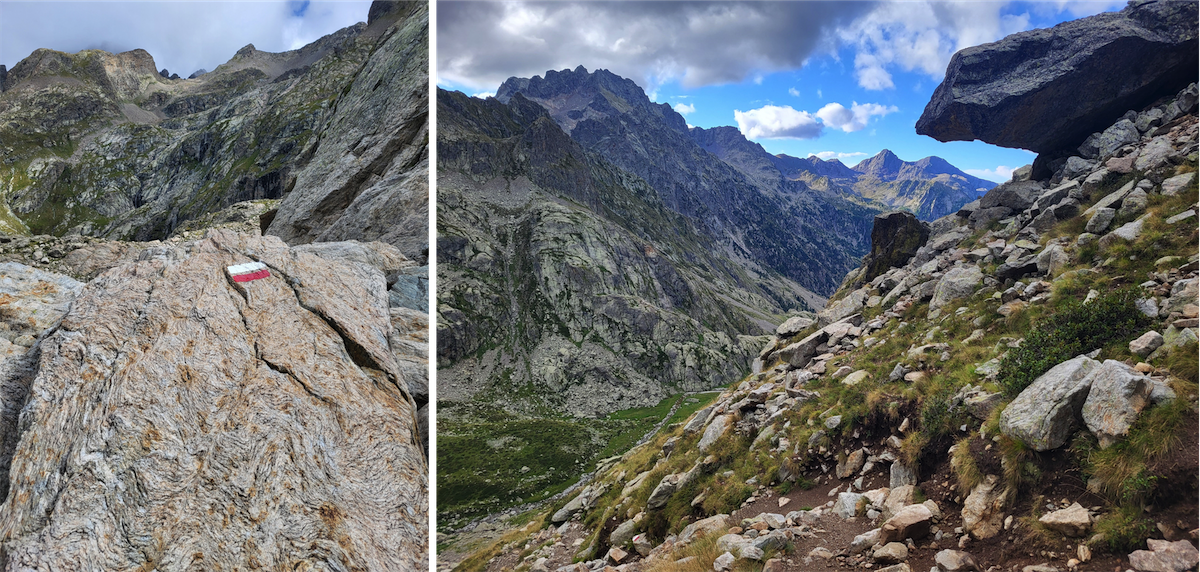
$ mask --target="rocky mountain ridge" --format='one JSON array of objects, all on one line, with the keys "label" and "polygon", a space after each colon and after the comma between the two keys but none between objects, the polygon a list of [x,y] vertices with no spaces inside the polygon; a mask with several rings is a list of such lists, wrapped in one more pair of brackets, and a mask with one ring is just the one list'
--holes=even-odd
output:
[{"label": "rocky mountain ridge", "polygon": [[[666,104],[654,104],[634,82],[601,69],[590,73],[581,66],[574,70],[550,71],[543,77],[511,78],[498,88],[496,98],[503,102],[518,93],[546,108],[552,117],[573,140],[622,169],[645,180],[660,195],[667,208],[695,220],[699,228],[730,256],[752,265],[775,271],[818,293],[829,293],[839,278],[866,250],[870,218],[877,210],[839,196],[812,192],[805,186],[768,173],[760,177],[758,163],[769,162],[771,156],[739,135],[729,138],[730,144],[757,150],[738,154],[744,161],[723,160],[705,150],[694,138],[704,139],[706,131],[688,129],[684,118]],[[726,130],[714,135],[729,135]]]},{"label": "rocky mountain ridge", "polygon": [[[404,216],[428,201],[422,166],[427,146],[425,88],[415,70],[425,70],[427,14],[419,3],[380,2],[366,22],[346,28],[299,49],[274,55],[247,45],[219,68],[193,79],[163,79],[156,70],[151,56],[142,49],[115,55],[96,50],[70,54],[40,49],[7,72],[0,95],[0,204],[0,230],[8,234],[78,234],[140,240],[165,238],[182,222],[245,200],[284,198],[285,214],[298,207],[316,228],[299,233],[291,216],[281,220],[275,231],[296,240],[350,238],[348,230],[324,232],[326,228],[365,227],[357,239],[385,238],[419,260],[426,231],[420,213],[387,232],[362,213],[367,211]],[[321,146],[319,140],[332,136],[357,137],[346,148]],[[354,182],[336,193],[320,188],[329,180]],[[370,93],[385,78],[396,90]],[[370,156],[357,167],[359,156],[369,148]],[[354,118],[371,119],[353,128]]]}]

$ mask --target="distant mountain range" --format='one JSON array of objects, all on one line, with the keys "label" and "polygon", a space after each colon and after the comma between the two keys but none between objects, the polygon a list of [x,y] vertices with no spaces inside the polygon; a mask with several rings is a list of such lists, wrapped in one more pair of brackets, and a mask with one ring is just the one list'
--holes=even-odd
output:
[{"label": "distant mountain range", "polygon": [[957,211],[961,206],[982,196],[986,191],[996,187],[997,183],[967,174],[940,157],[932,156],[913,162],[903,161],[890,150],[884,149],[876,155],[849,168],[836,159],[825,161],[811,155],[806,161],[812,166],[806,170],[798,164],[790,175],[798,177],[814,186],[833,185],[848,189],[865,198],[877,200],[889,206],[910,210],[922,220],[933,220]]}]

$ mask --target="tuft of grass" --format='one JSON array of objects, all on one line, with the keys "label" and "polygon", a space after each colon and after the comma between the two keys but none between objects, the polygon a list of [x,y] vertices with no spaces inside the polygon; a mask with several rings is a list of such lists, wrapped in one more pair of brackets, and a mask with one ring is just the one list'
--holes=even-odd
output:
[{"label": "tuft of grass", "polygon": [[1156,531],[1153,521],[1142,516],[1141,511],[1133,507],[1122,507],[1103,515],[1096,521],[1094,529],[1097,533],[1096,538],[1103,539],[1100,548],[1106,548],[1114,554],[1127,554],[1131,551],[1146,547],[1146,541]]},{"label": "tuft of grass", "polygon": [[1019,491],[1023,486],[1036,483],[1041,480],[1041,472],[1034,460],[1034,452],[1020,440],[1001,435],[998,443],[1002,460],[1003,477],[1005,486],[1011,491]]},{"label": "tuft of grass", "polygon": [[[712,569],[712,562],[723,553],[717,547],[717,540],[721,534],[709,534],[698,537],[687,545],[674,551],[666,558],[654,559],[645,572],[707,572]],[[688,557],[696,557],[691,562],[679,563],[678,561]]]},{"label": "tuft of grass", "polygon": [[970,451],[970,441],[977,436],[973,432],[972,435],[959,441],[956,445],[950,463],[951,467],[957,478],[958,490],[965,494],[973,489],[984,480],[984,476],[979,469]]},{"label": "tuft of grass", "polygon": [[1177,399],[1143,412],[1131,428],[1127,437],[1106,449],[1099,449],[1090,441],[1078,441],[1073,446],[1077,457],[1082,457],[1085,470],[1092,478],[1098,479],[1100,492],[1113,502],[1126,506],[1138,506],[1152,495],[1159,477],[1149,472],[1147,468],[1149,464],[1168,453],[1182,441],[1177,433],[1186,415],[1194,415],[1185,399]]},{"label": "tuft of grass", "polygon": [[1081,354],[1117,341],[1127,340],[1148,322],[1148,318],[1137,309],[1134,303],[1139,294],[1134,288],[1123,288],[1103,296],[1085,305],[1078,299],[1064,300],[1059,310],[1041,320],[1026,337],[1021,346],[1010,351],[1002,361],[997,380],[1006,398],[1014,398],[1038,377],[1055,365]]},{"label": "tuft of grass", "polygon": [[1200,351],[1198,344],[1193,342],[1189,344],[1171,349],[1166,357],[1162,360],[1162,364],[1175,376],[1192,384],[1200,384],[1200,361],[1196,357]]}]

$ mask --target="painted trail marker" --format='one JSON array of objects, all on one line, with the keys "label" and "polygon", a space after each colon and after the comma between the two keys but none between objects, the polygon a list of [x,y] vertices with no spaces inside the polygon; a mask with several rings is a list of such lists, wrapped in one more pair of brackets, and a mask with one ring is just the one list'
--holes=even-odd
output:
[{"label": "painted trail marker", "polygon": [[226,267],[229,275],[235,282],[247,282],[264,278],[270,276],[269,270],[262,262],[250,262]]}]

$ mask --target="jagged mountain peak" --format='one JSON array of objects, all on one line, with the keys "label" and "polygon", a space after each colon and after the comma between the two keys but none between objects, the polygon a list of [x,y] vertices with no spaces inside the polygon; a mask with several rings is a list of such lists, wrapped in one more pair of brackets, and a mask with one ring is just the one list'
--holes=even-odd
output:
[{"label": "jagged mountain peak", "polygon": [[900,170],[905,166],[906,162],[902,160],[891,151],[887,149],[883,149],[876,155],[868,159],[863,160],[852,168],[855,171],[865,174],[878,176],[883,179],[885,175],[894,175],[899,174]]},{"label": "jagged mountain peak", "polygon": [[651,101],[643,89],[630,79],[624,78],[604,69],[590,72],[581,64],[573,70],[569,69],[547,71],[544,77],[535,75],[531,78],[510,77],[497,89],[496,98],[505,104],[518,92],[548,109],[555,120],[569,134],[581,121],[613,116],[622,113],[631,113],[642,118],[657,117],[664,121],[673,129],[685,135],[688,129],[685,119],[666,103],[658,104]]}]

